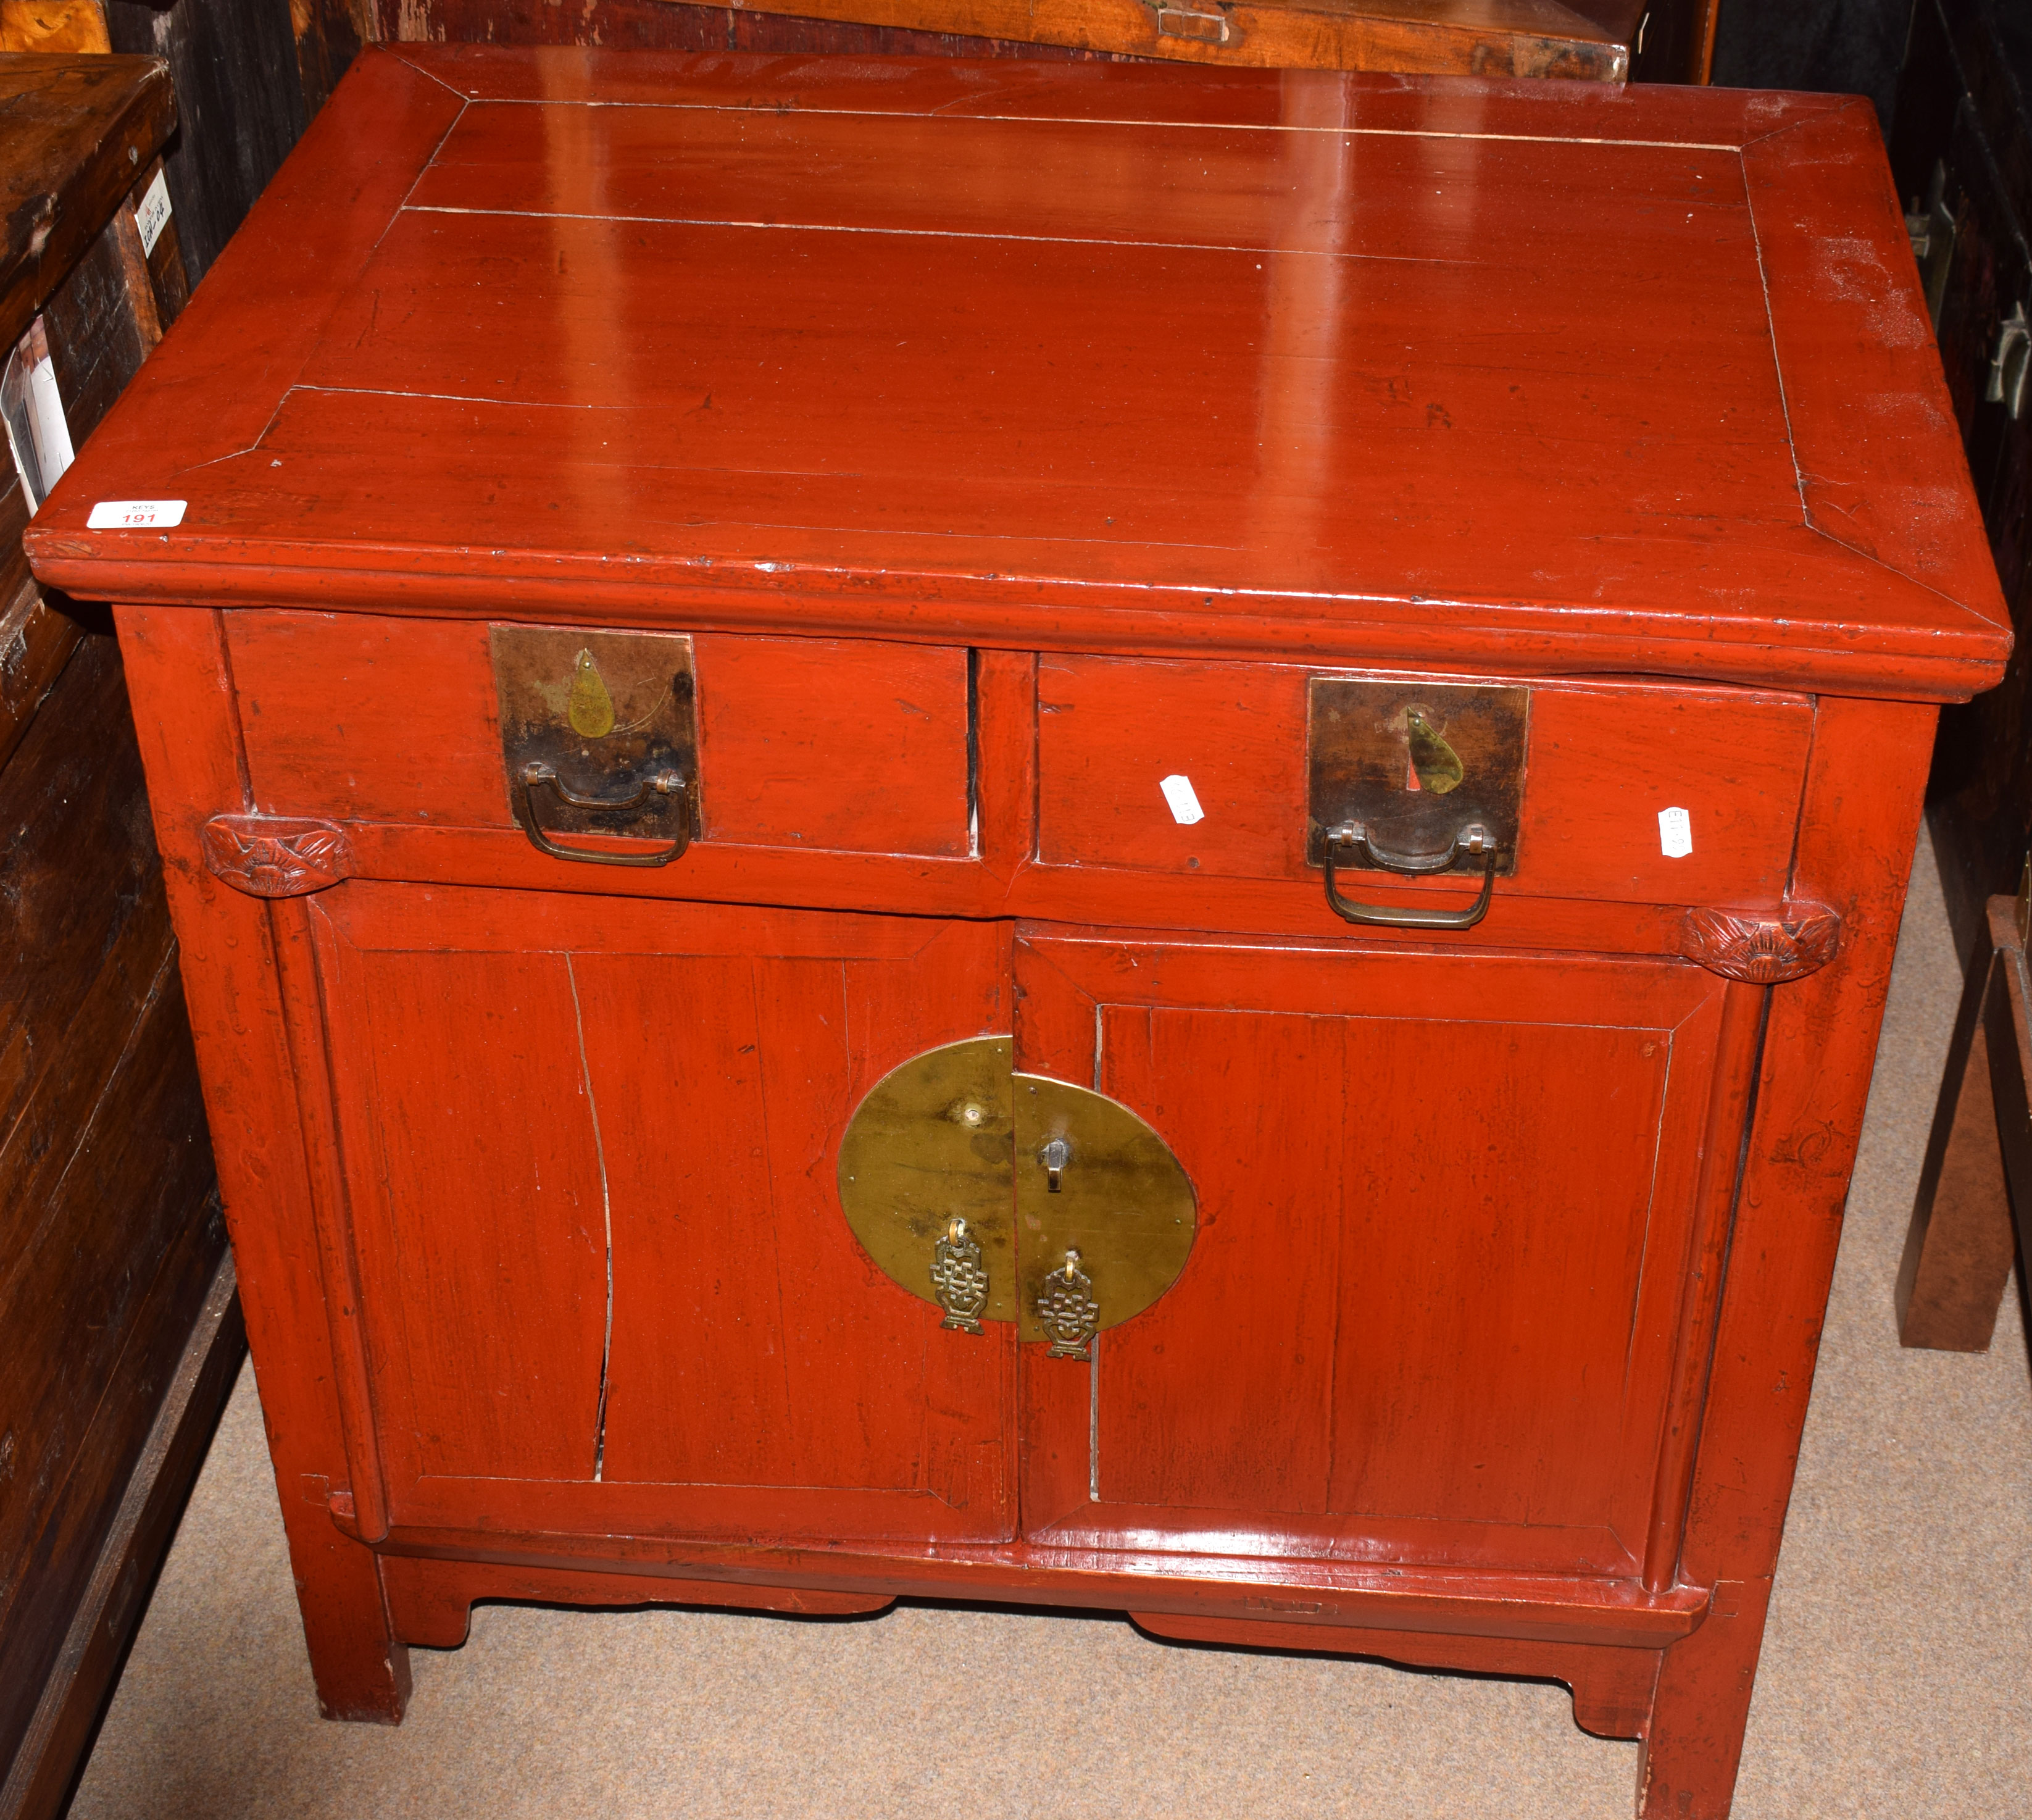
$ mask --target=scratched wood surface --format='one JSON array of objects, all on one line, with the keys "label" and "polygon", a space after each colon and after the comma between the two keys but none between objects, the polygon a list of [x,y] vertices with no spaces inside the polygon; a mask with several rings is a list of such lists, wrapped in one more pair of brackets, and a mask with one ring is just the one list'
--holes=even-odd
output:
[{"label": "scratched wood surface", "polygon": [[[1836,99],[1249,71],[499,52],[472,46],[367,54],[235,245],[234,263],[30,533],[47,576],[85,593],[187,597],[195,577],[244,598],[342,606],[384,562],[400,566],[409,610],[625,619],[682,594],[715,622],[916,631],[936,591],[941,636],[1051,645],[1300,647],[1353,657],[1409,656],[1435,636],[1470,655],[1951,697],[1996,678],[2003,611],[1981,532],[1957,506],[1961,474],[1901,222],[1867,107]],[[83,528],[101,498],[186,499],[170,540]]]},{"label": "scratched wood surface", "polygon": [[11,349],[35,310],[99,234],[144,164],[151,159],[176,125],[176,103],[166,69],[149,59],[21,53],[0,54],[0,131],[6,134],[10,154],[0,171],[0,215],[6,223],[0,263],[0,345]]}]

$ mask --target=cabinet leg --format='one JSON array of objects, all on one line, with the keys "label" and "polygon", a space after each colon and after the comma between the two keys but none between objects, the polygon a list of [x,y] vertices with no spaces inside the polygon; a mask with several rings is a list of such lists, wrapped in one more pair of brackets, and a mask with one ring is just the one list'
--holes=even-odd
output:
[{"label": "cabinet leg", "polygon": [[1637,1807],[1639,1820],[1727,1820],[1737,1775],[1772,1582],[1763,1579],[1718,1583],[1709,1614],[1698,1631],[1665,1651],[1639,1762]]},{"label": "cabinet leg", "polygon": [[2014,1230],[1993,1101],[1986,1030],[1985,1003],[2002,985],[1991,962],[1966,996],[1948,1063],[1896,1288],[1901,1343],[1905,1346],[1974,1352],[1987,1350],[2014,1259]]},{"label": "cabinet leg", "polygon": [[285,1523],[301,1616],[321,1713],[326,1718],[391,1725],[401,1723],[411,1690],[408,1648],[392,1631],[377,1560],[372,1550],[338,1530],[322,1502],[309,1501],[323,1482],[311,1478],[293,1499],[284,1486]]}]

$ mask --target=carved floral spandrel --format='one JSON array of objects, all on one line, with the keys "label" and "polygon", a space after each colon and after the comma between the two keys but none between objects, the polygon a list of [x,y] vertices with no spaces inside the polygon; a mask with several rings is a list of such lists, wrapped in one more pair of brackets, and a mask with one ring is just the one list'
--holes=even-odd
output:
[{"label": "carved floral spandrel", "polygon": [[1773,984],[1796,979],[1815,971],[1834,957],[1839,946],[1842,925],[1839,915],[1823,905],[1789,904],[1781,917],[1708,908],[1689,910],[1683,932],[1682,951],[1691,959],[1724,977],[1747,983]]},{"label": "carved floral spandrel", "polygon": [[202,848],[207,867],[223,880],[248,895],[270,899],[299,895],[323,889],[353,874],[353,855],[342,830],[323,821],[245,814],[212,817],[202,830]]}]

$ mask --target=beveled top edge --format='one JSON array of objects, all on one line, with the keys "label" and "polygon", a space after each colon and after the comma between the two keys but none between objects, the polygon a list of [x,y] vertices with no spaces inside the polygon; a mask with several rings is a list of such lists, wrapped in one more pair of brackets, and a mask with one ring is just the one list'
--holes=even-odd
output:
[{"label": "beveled top edge", "polygon": [[[1827,432],[1800,476],[1804,524],[1735,558],[1745,587],[1764,577],[1764,615],[1721,607],[1717,591],[1647,609],[1641,593],[1588,601],[1334,596],[1328,608],[1287,589],[1216,589],[1203,611],[1174,611],[1160,589],[1065,574],[1008,574],[998,562],[926,564],[902,547],[871,567],[811,559],[727,564],[709,578],[685,562],[512,548],[489,551],[483,577],[460,549],[338,544],[270,526],[252,536],[157,536],[84,530],[85,508],[122,467],[153,456],[145,411],[210,413],[192,430],[191,473],[252,451],[303,376],[334,306],[468,103],[464,89],[596,86],[606,103],[627,106],[627,85],[738,82],[738,107],[758,107],[756,83],[792,84],[791,112],[822,83],[848,84],[898,103],[846,111],[1079,121],[1233,126],[1294,75],[1168,65],[960,64],[937,60],[644,55],[409,47],[362,58],[185,316],[32,529],[28,544],[44,579],[95,597],[464,615],[510,611],[594,625],[677,615],[700,623],[1054,648],[1286,648],[1351,663],[1430,657],[1435,626],[1462,657],[1754,682],[1901,698],[1957,699],[1997,680],[2008,645],[2008,626],[1917,296],[1916,275],[1891,278],[1903,338],[1887,357],[1888,393],[1913,402],[1909,422],[1873,452],[1843,428],[1846,373],[1815,352],[1818,376],[1787,374],[1795,443],[1825,415]],[[1814,338],[1845,305],[1839,285],[1815,286],[1815,238],[1833,226],[1861,233],[1877,254],[1903,243],[1867,105],[1843,99],[1657,89],[1605,96],[1596,84],[1335,75],[1324,79],[1404,110],[1403,122],[1369,122],[1377,133],[1571,140],[1572,133],[1508,130],[1582,116],[1606,143],[1709,148],[1729,122],[1768,200],[1754,211],[1780,265],[1765,269],[1774,337]],[[1932,491],[1922,578],[1901,508],[1867,521],[1878,469],[1914,458]],[[1785,598],[1784,575],[1810,558],[1824,579],[1798,601]],[[1456,135],[1444,120],[1457,107],[1505,131]],[[1835,602],[1850,587],[1873,611],[1844,620]],[[1106,112],[1083,116],[1069,100],[1101,95]],[[1190,120],[1161,118],[1182,97]]]}]

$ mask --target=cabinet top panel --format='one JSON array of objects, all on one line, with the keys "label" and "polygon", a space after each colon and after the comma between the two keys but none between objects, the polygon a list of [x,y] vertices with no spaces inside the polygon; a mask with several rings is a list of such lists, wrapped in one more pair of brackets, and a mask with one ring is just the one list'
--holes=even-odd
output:
[{"label": "cabinet top panel", "polygon": [[[1871,110],[1844,98],[1254,70],[421,47],[364,54],[170,334],[34,523],[30,552],[44,579],[93,596],[844,632],[1059,648],[1279,651],[1323,658],[1658,671],[1919,698],[1965,695],[2000,675],[2008,631]],[[101,501],[183,501],[174,526],[91,529]]]}]

